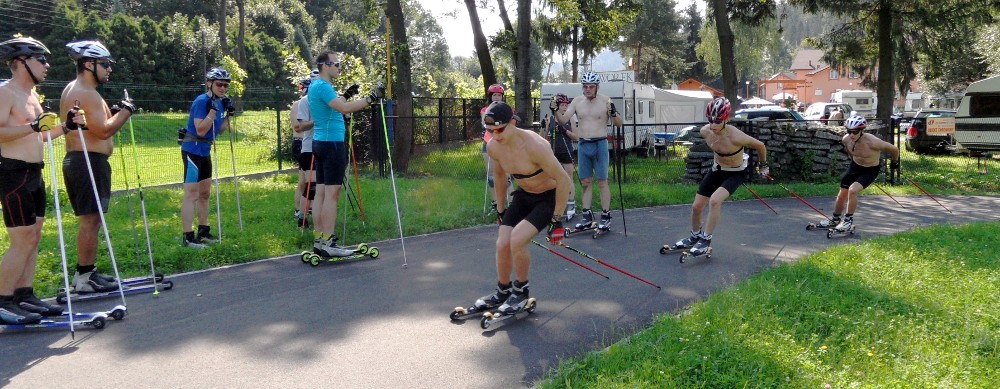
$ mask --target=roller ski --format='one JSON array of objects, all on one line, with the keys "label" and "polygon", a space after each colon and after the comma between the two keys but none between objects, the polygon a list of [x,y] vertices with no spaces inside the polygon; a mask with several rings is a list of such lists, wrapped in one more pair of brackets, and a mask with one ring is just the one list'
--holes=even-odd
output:
[{"label": "roller ski", "polygon": [[597,229],[598,223],[594,221],[594,219],[592,211],[588,209],[584,209],[581,213],[582,219],[581,221],[571,228],[566,229],[565,237],[569,237],[572,235],[583,232],[591,231]]},{"label": "roller ski", "polygon": [[[0,301],[0,330],[13,329],[68,328],[72,325],[74,327],[90,327],[101,330],[109,317],[121,321],[126,315],[126,308],[120,305],[108,312],[78,312],[71,315],[63,313],[61,307],[48,305],[34,297],[30,299],[22,299],[17,305],[13,304],[13,300]],[[48,306],[46,312],[35,312],[39,306]]]},{"label": "roller ski", "polygon": [[658,252],[662,255],[666,255],[672,252],[687,250],[691,248],[701,239],[699,232],[692,232],[690,236],[683,239],[673,244],[667,244],[662,246]]},{"label": "roller ski", "polygon": [[72,325],[75,328],[87,327],[97,329],[103,329],[109,316],[102,311],[97,313],[74,313],[72,321],[66,316],[60,316],[38,320],[21,324],[9,324],[5,321],[0,321],[0,330],[48,329],[59,328],[68,328]]},{"label": "roller ski", "polygon": [[687,259],[704,256],[709,259],[712,257],[711,237],[701,237],[696,244],[687,251],[683,252],[679,258],[679,263],[685,263]]},{"label": "roller ski", "polygon": [[[129,294],[134,294],[164,291],[173,289],[174,283],[170,280],[166,280],[163,274],[158,273],[153,277],[142,277],[126,279],[121,282],[122,289],[120,293]],[[68,295],[65,290],[61,288],[56,297],[56,301],[61,304],[64,304],[68,297],[74,301],[80,301],[117,296],[121,295],[117,289],[109,290],[96,290],[82,286],[78,286],[72,289]]]},{"label": "roller ski", "polygon": [[498,283],[497,289],[493,294],[482,297],[478,299],[469,307],[455,307],[450,315],[450,319],[454,321],[464,320],[475,317],[481,317],[485,313],[492,313],[508,299],[511,293],[511,285],[503,285]]},{"label": "roller ski", "polygon": [[596,239],[600,236],[610,231],[610,226],[611,216],[609,212],[603,212],[599,221],[593,230],[592,239]]},{"label": "roller ski", "polygon": [[353,247],[341,247],[336,245],[336,238],[335,236],[328,240],[317,240],[312,251],[304,251],[300,254],[300,258],[304,263],[308,263],[312,266],[317,266],[322,262],[336,262],[367,257],[375,259],[379,256],[379,249],[374,246],[369,246],[366,242]]},{"label": "roller ski", "polygon": [[565,211],[565,222],[567,222],[571,221],[574,217],[576,212],[575,211],[575,201],[569,201],[567,204]]},{"label": "roller ski", "polygon": [[480,321],[480,325],[483,330],[488,330],[493,324],[500,324],[521,319],[528,316],[534,312],[537,306],[535,298],[529,298],[528,283],[521,285],[516,280],[511,290],[511,294],[503,304],[497,308],[496,312],[486,312]]},{"label": "roller ski", "polygon": [[824,219],[817,223],[811,223],[807,224],[806,229],[811,231],[814,230],[828,230],[835,227],[841,222],[841,218],[839,216],[835,216],[831,219]]},{"label": "roller ski", "polygon": [[853,218],[846,218],[838,224],[834,228],[830,228],[827,232],[827,238],[832,239],[836,235],[841,235],[845,234],[854,235],[855,229],[853,222]]}]

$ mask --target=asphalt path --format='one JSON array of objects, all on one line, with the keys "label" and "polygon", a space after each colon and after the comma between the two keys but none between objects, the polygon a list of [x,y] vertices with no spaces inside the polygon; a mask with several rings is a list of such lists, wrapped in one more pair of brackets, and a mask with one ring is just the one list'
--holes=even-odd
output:
[{"label": "asphalt path", "polygon": [[[201,388],[208,387],[309,387],[376,388],[398,386],[418,388],[503,388],[531,386],[564,359],[600,349],[648,325],[658,315],[670,313],[763,270],[835,244],[849,244],[861,238],[886,235],[928,224],[955,224],[998,219],[999,197],[940,196],[953,215],[925,196],[896,196],[905,209],[885,196],[866,196],[856,219],[858,233],[827,239],[825,232],[805,231],[804,225],[820,216],[795,198],[766,200],[780,214],[774,214],[757,200],[724,203],[722,225],[715,231],[714,256],[678,263],[679,254],[659,255],[660,246],[688,235],[690,206],[667,206],[626,211],[627,237],[621,213],[614,214],[613,231],[595,240],[585,233],[571,237],[567,244],[663,287],[658,289],[562,248],[554,249],[611,277],[607,280],[533,245],[531,292],[538,302],[537,310],[527,318],[485,331],[476,319],[455,323],[447,317],[455,306],[466,306],[495,287],[494,243],[496,226],[484,226],[406,238],[406,268],[399,239],[378,243],[380,258],[312,267],[291,256],[170,277],[176,287],[155,297],[149,294],[127,296],[129,311],[123,322],[110,321],[104,330],[78,329],[75,340],[63,330],[9,331],[0,334],[0,387],[22,388],[137,387]],[[76,310],[106,310],[120,299],[74,303]],[[832,197],[806,199],[829,215]]]}]

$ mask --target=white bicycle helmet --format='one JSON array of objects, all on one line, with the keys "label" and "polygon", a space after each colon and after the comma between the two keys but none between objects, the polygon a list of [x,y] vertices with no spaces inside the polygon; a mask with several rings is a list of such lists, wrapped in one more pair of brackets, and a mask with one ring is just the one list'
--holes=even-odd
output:
[{"label": "white bicycle helmet", "polygon": [[849,130],[863,130],[867,127],[867,122],[865,118],[861,116],[851,116],[845,123],[845,127]]},{"label": "white bicycle helmet", "polygon": [[222,68],[212,68],[207,72],[206,76],[206,80],[210,81],[215,80],[221,80],[230,81],[231,79],[229,72]]},{"label": "white bicycle helmet", "polygon": [[36,39],[29,37],[21,37],[19,36],[0,43],[0,60],[8,61],[21,56],[49,55],[50,53],[46,46]]},{"label": "white bicycle helmet", "polygon": [[74,60],[78,60],[84,58],[103,59],[107,59],[114,63],[113,58],[109,50],[101,43],[97,41],[89,40],[91,41],[86,41],[70,42],[65,45],[69,52],[70,57]]},{"label": "white bicycle helmet", "polygon": [[319,77],[319,70],[317,69],[313,69],[310,74],[310,79],[315,79]]},{"label": "white bicycle helmet", "polygon": [[583,84],[600,84],[600,80],[597,74],[596,73],[591,71],[592,72],[588,72],[584,73],[582,77],[580,82]]}]

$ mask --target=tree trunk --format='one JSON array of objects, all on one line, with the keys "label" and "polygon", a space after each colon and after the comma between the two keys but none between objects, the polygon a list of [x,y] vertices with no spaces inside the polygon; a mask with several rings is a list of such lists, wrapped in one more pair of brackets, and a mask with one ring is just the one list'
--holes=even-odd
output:
[{"label": "tree trunk", "polygon": [[238,11],[239,24],[238,31],[236,60],[240,63],[241,68],[246,69],[247,64],[247,60],[245,52],[246,24],[245,4],[246,0],[236,0]]},{"label": "tree trunk", "polygon": [[572,38],[572,58],[571,62],[572,72],[572,82],[575,83],[579,81],[579,60],[578,56],[579,38],[579,26],[574,25],[573,29]]},{"label": "tree trunk", "polygon": [[530,65],[531,25],[531,0],[518,0],[518,6],[517,15],[518,19],[517,50],[515,69],[515,96],[516,102],[515,106],[521,117],[522,127],[526,127],[532,123],[533,113],[533,107],[531,95],[531,80],[529,74]]},{"label": "tree trunk", "polygon": [[474,36],[474,44],[477,56],[479,61],[484,82],[483,96],[487,96],[487,90],[489,86],[497,82],[496,72],[489,52],[487,42],[480,23],[478,16],[475,0],[464,0],[468,11],[472,27],[472,31]]},{"label": "tree trunk", "polygon": [[727,0],[712,0],[713,5],[713,9],[720,49],[720,58],[722,66],[722,73],[724,94],[734,105],[736,102],[736,76],[734,46],[734,35],[730,26],[728,15]]},{"label": "tree trunk", "polygon": [[220,7],[219,8],[217,18],[218,16],[219,29],[218,33],[219,43],[221,49],[224,55],[230,55],[229,46],[228,46],[226,29],[227,31],[227,4],[228,0],[219,0]]},{"label": "tree trunk", "polygon": [[879,55],[877,67],[878,71],[876,85],[877,100],[876,117],[888,119],[892,115],[894,96],[894,66],[893,55],[894,53],[892,31],[892,5],[890,0],[879,0],[878,33],[878,43]]},{"label": "tree trunk", "polygon": [[[509,31],[514,32],[514,30],[509,18],[508,14],[506,10],[505,1],[503,0],[497,0],[498,6],[499,15],[504,26],[505,30]],[[518,0],[519,8],[520,6],[520,0]],[[518,18],[520,19],[520,12]]]},{"label": "tree trunk", "polygon": [[[385,11],[386,15],[393,38],[391,48],[396,71],[395,80],[396,87],[394,95],[395,99],[394,114],[399,117],[406,118],[413,116],[413,104],[411,75],[411,58],[401,4],[401,0],[388,0]],[[413,135],[412,120],[399,120],[394,123],[392,162],[395,169],[400,172],[406,172],[413,147]]]}]

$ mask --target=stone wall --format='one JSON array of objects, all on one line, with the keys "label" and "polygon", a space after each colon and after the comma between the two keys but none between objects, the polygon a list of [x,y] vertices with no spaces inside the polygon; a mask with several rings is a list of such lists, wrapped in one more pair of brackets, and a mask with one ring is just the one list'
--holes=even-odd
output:
[{"label": "stone wall", "polygon": [[[773,177],[783,181],[818,181],[841,175],[846,168],[849,158],[840,142],[846,130],[839,126],[827,126],[816,123],[781,123],[762,121],[736,122],[731,124],[764,143],[768,151],[768,159]],[[682,177],[685,181],[698,182],[710,171],[713,162],[714,154],[701,136],[699,131],[693,131],[691,140],[692,144],[686,159],[686,174]],[[751,169],[756,166],[757,154],[755,149],[747,149],[751,157],[750,163]]]}]

